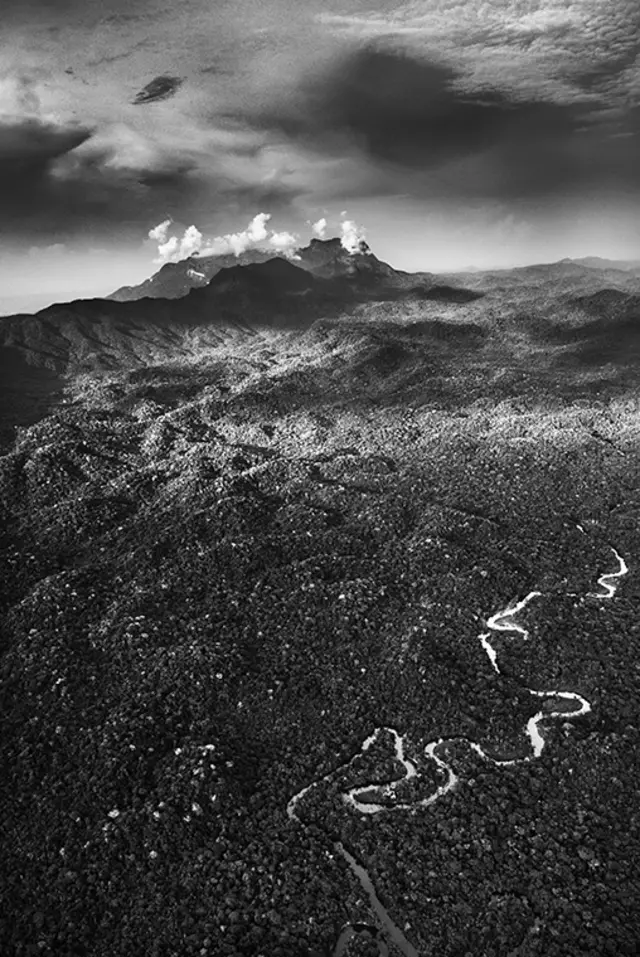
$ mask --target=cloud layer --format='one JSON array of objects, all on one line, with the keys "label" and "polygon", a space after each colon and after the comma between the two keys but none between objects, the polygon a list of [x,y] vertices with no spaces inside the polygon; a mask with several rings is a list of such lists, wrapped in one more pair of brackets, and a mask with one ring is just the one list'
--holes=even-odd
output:
[{"label": "cloud layer", "polygon": [[361,252],[366,249],[366,230],[361,226],[357,225],[355,221],[346,219],[341,222],[341,244],[345,250],[351,253]]},{"label": "cloud layer", "polygon": [[260,247],[273,250],[274,254],[293,257],[300,241],[297,235],[288,231],[268,231],[267,224],[271,218],[271,213],[260,212],[253,217],[244,230],[206,239],[195,225],[188,226],[181,236],[168,236],[173,221],[166,219],[148,231],[148,237],[158,244],[156,263],[178,262],[196,253],[204,256],[233,254],[237,257],[249,249]]},{"label": "cloud layer", "polygon": [[[212,19],[210,0],[173,4],[155,0],[103,0],[7,0],[3,8],[5,51],[0,75],[0,243],[100,242],[108,237],[136,243],[159,219],[198,224],[198,232],[242,247],[244,231],[226,233],[232,223],[247,222],[257,209],[271,209],[281,226],[268,241],[285,253],[303,223],[316,221],[316,236],[324,236],[323,210],[347,205],[368,222],[380,201],[396,213],[386,217],[385,228],[403,235],[401,203],[420,209],[480,207],[519,217],[526,206],[554,211],[564,200],[579,208],[596,198],[605,207],[611,197],[640,212],[640,7],[636,0],[433,0],[322,0],[219,3]],[[197,240],[169,230],[165,241],[176,239],[164,256],[177,256]]]},{"label": "cloud layer", "polygon": [[203,134],[186,143],[155,131],[138,132],[122,121],[94,129],[76,122],[62,123],[43,113],[35,97],[30,111],[0,113],[0,237],[33,239],[70,240],[76,236],[133,238],[157,219],[157,208],[166,209],[174,219],[185,219],[227,208],[232,211],[267,203],[277,210],[291,201],[297,191],[259,170],[251,170],[251,161],[235,155],[235,139],[221,140],[225,147],[216,154],[210,148],[216,141],[212,134]]},{"label": "cloud layer", "polygon": [[59,125],[29,117],[0,117],[0,171],[5,175],[10,175],[12,170],[42,168],[54,160],[70,152],[90,138],[91,130],[78,126]]},{"label": "cloud layer", "polygon": [[325,217],[319,218],[319,220],[312,224],[312,229],[315,236],[320,239],[324,239],[326,234],[327,225],[327,221]]},{"label": "cloud layer", "polygon": [[548,197],[592,188],[640,189],[640,128],[637,114],[612,110],[586,92],[564,103],[553,99],[516,97],[501,90],[470,90],[467,79],[455,68],[378,42],[354,49],[320,73],[308,77],[294,97],[248,118],[254,124],[318,154],[359,157],[380,190],[397,189],[400,168],[410,172],[404,185],[421,196],[434,188],[442,194],[499,198]]},{"label": "cloud layer", "polygon": [[[208,256],[233,254],[238,257],[249,249],[258,248],[273,251],[274,255],[295,259],[301,240],[300,235],[286,230],[280,231],[270,230],[266,227],[272,217],[270,213],[260,212],[253,217],[244,230],[214,237],[207,237],[194,225],[190,225],[179,235],[169,236],[173,223],[169,217],[148,231],[148,238],[158,245],[155,264],[176,263],[192,255]],[[350,253],[369,252],[365,239],[366,229],[352,220],[343,217],[339,223],[341,246]],[[312,225],[312,233],[317,237],[326,235],[328,220],[324,217]]]}]

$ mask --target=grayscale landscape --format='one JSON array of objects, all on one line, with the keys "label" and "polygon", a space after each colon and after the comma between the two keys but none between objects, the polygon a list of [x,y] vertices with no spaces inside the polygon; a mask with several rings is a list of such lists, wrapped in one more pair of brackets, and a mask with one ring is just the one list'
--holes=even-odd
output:
[{"label": "grayscale landscape", "polygon": [[[2,710],[0,954],[22,957],[635,957],[640,945],[640,741],[640,278],[637,11],[619,0],[598,15],[587,1],[487,4],[315,2],[303,13],[282,0],[211,8],[197,0],[174,12],[151,0],[134,5],[9,0],[5,26],[32,66],[0,73],[0,299],[0,631]],[[339,208],[366,201],[374,226]],[[587,77],[585,62],[605,36],[609,45]],[[434,203],[450,225],[435,235]],[[600,211],[577,221],[594,197]],[[487,92],[483,69],[497,71]]]}]

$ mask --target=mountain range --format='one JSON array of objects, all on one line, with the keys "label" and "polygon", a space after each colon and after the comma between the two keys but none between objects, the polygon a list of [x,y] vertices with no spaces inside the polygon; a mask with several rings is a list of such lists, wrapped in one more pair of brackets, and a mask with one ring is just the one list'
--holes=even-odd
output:
[{"label": "mountain range", "polygon": [[[606,354],[625,360],[635,353],[640,272],[616,268],[608,261],[586,264],[570,260],[509,270],[442,275],[403,272],[378,259],[366,243],[349,253],[338,239],[314,240],[291,258],[275,257],[256,249],[235,257],[193,257],[163,267],[141,286],[120,289],[105,299],[82,299],[51,305],[35,314],[0,318],[0,365],[3,371],[4,437],[11,437],[14,425],[34,420],[60,390],[65,377],[85,372],[109,372],[170,362],[197,362],[225,343],[249,336],[307,331],[319,321],[350,321],[352,330],[364,318],[372,330],[380,316],[402,325],[415,320],[440,323],[465,316],[482,327],[486,338],[502,352],[521,348],[540,357],[539,347],[578,351],[595,361],[604,334],[608,339]],[[590,350],[579,344],[582,335],[597,342]],[[613,334],[616,322],[620,325],[618,338]]]},{"label": "mountain range", "polygon": [[[167,263],[142,284],[121,287],[105,298],[123,302],[147,298],[180,299],[192,290],[206,285],[222,270],[234,267],[263,263],[274,257],[273,252],[254,247],[236,256],[232,254],[213,256],[191,256],[176,263]],[[322,278],[349,278],[362,284],[384,280],[398,286],[417,278],[432,285],[438,282],[434,274],[423,272],[413,274],[395,269],[375,256],[366,242],[361,241],[359,249],[354,253],[345,249],[338,237],[328,240],[313,239],[308,246],[296,250],[290,262]],[[545,280],[551,274],[563,276],[573,274],[583,276],[585,269],[597,270],[601,273],[619,273],[640,274],[640,261],[626,261],[610,260],[598,257],[587,257],[579,259],[565,259],[556,263],[526,266],[510,270],[480,270],[475,267],[459,271],[459,276],[485,275],[500,276],[539,273]]]},{"label": "mountain range", "polygon": [[152,276],[141,296],[79,300],[0,319],[0,672],[3,706],[0,790],[3,830],[0,953],[11,956],[345,957],[355,953],[514,957],[635,954],[640,933],[636,893],[640,840],[637,798],[640,683],[638,648],[640,275],[633,270],[566,262],[463,275],[406,274],[379,260],[366,246],[350,253],[335,240],[312,243],[293,259],[257,255],[202,264],[198,256]]},{"label": "mountain range", "polygon": [[[35,314],[4,317],[0,321],[0,348],[11,349],[33,366],[62,372],[116,367],[135,357],[148,362],[151,354],[143,348],[146,341],[152,352],[163,344],[168,356],[176,344],[176,337],[182,340],[196,328],[212,339],[258,326],[273,328],[305,328],[320,316],[334,315],[364,302],[395,300],[416,295],[446,299],[447,288],[433,283],[430,274],[406,274],[379,260],[364,244],[354,253],[347,252],[337,239],[326,241],[315,240],[292,260],[254,250],[239,257],[215,257],[198,259],[201,269],[193,270],[193,257],[176,264],[167,264],[144,284],[104,299],[79,300],[51,305]],[[192,278],[192,272],[207,276],[206,283]],[[453,300],[460,298],[460,291],[450,290]]]},{"label": "mountain range", "polygon": [[[274,258],[274,252],[253,248],[236,256],[232,254],[213,256],[192,256],[175,263],[166,263],[149,279],[139,285],[121,287],[106,298],[123,302],[149,298],[181,298],[191,291],[207,284],[222,270],[243,266],[260,264]],[[367,282],[373,279],[379,281],[384,278],[392,282],[408,275],[379,260],[363,240],[355,252],[350,252],[343,247],[339,238],[327,240],[312,239],[308,246],[299,249],[287,260],[321,278],[349,278],[355,281]]]}]

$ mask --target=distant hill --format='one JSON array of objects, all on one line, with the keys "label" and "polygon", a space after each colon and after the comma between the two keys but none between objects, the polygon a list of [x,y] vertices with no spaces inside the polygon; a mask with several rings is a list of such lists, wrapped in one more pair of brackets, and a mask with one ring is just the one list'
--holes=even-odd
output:
[{"label": "distant hill", "polygon": [[601,257],[594,256],[563,260],[560,262],[571,262],[592,269],[607,270],[612,269],[626,271],[640,271],[640,260],[611,260]]},{"label": "distant hill", "polygon": [[629,294],[640,294],[640,273],[631,269],[593,268],[572,260],[527,265],[508,269],[492,270],[470,274],[451,274],[439,277],[440,281],[475,290],[495,293],[499,290],[507,294],[521,294],[524,300],[530,299],[534,289],[536,298],[552,295],[564,295],[568,297],[593,294],[603,289],[616,289]]},{"label": "distant hill", "polygon": [[621,318],[636,317],[640,320],[640,295],[632,295],[618,289],[603,288],[594,293],[587,295],[575,297],[572,301],[573,305],[604,322],[616,321]]},{"label": "distant hill", "polygon": [[422,285],[418,285],[411,287],[408,291],[409,295],[418,299],[447,303],[468,303],[483,297],[483,293],[478,291],[462,287],[455,287],[447,283],[448,284]]}]

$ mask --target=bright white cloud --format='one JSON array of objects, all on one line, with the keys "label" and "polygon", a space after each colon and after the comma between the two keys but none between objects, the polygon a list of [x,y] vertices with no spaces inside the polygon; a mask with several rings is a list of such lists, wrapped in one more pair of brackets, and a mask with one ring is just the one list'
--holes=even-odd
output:
[{"label": "bright white cloud", "polygon": [[271,214],[265,213],[258,213],[251,221],[246,231],[246,234],[251,242],[260,242],[265,240],[267,236],[266,224],[271,218]]},{"label": "bright white cloud", "polygon": [[[288,230],[277,231],[266,228],[272,214],[261,212],[253,217],[244,230],[207,239],[194,224],[185,229],[182,236],[169,234],[173,222],[169,217],[150,230],[147,236],[158,244],[156,263],[178,262],[198,253],[202,256],[231,255],[239,256],[250,249],[260,247],[291,259],[297,259],[296,251],[300,245],[300,236]],[[366,252],[362,247],[365,239],[365,229],[351,220],[343,219],[341,223],[341,243],[350,252]],[[310,226],[315,235],[322,238],[326,234],[327,221],[324,217]]]},{"label": "bright white cloud", "polygon": [[322,217],[316,222],[312,224],[312,230],[316,237],[322,239],[325,237],[328,223],[326,218]]},{"label": "bright white cloud", "polygon": [[365,242],[366,230],[354,221],[345,219],[341,224],[341,244],[344,249],[351,253],[360,252],[364,251],[362,247]]},{"label": "bright white cloud", "polygon": [[148,234],[149,238],[158,244],[156,263],[178,262],[197,253],[204,256],[232,254],[239,256],[249,249],[265,245],[282,255],[293,256],[298,243],[298,237],[287,231],[269,233],[267,226],[272,214],[261,212],[253,217],[244,230],[206,239],[198,228],[194,225],[187,227],[181,237],[169,235],[172,219],[166,219],[150,230]]},{"label": "bright white cloud", "polygon": [[167,219],[156,226],[149,230],[148,235],[149,238],[159,243],[164,243],[167,241],[168,231],[172,223],[171,219]]},{"label": "bright white cloud", "polygon": [[249,249],[253,248],[266,240],[268,236],[267,223],[271,218],[271,214],[262,212],[255,215],[245,230],[220,236],[208,241],[202,250],[202,255],[219,255],[232,253],[237,256]]},{"label": "bright white cloud", "polygon": [[158,243],[157,256],[153,262],[160,264],[172,262],[178,262],[196,253],[201,249],[203,240],[202,234],[195,225],[188,226],[180,238],[175,236],[169,237],[168,231],[171,224],[171,220],[166,220],[148,232],[149,237]]},{"label": "bright white cloud", "polygon": [[175,262],[179,261],[179,240],[175,237],[171,237],[158,245],[158,252],[154,262],[157,264],[164,264],[170,262]]},{"label": "bright white cloud", "polygon": [[299,237],[290,232],[284,231],[282,232],[273,232],[269,238],[268,245],[277,252],[289,258],[298,258],[294,252],[299,245]]},{"label": "bright white cloud", "polygon": [[268,235],[266,224],[271,218],[271,214],[265,213],[258,213],[251,221],[245,231],[237,234],[233,234],[229,237],[229,241],[236,255],[240,255],[243,251],[264,241]]},{"label": "bright white cloud", "polygon": [[203,238],[202,234],[195,225],[191,225],[184,232],[180,245],[180,250],[181,258],[185,258],[198,252],[201,247]]}]

